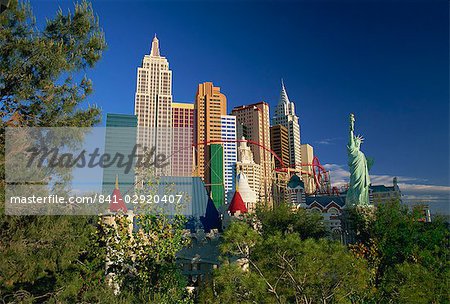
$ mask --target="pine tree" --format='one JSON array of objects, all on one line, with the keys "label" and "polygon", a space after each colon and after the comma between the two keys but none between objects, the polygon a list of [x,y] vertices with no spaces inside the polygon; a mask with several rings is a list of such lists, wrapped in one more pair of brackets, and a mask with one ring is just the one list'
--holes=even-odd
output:
[{"label": "pine tree", "polygon": [[92,91],[92,83],[86,76],[80,77],[81,72],[93,67],[100,58],[106,46],[104,36],[90,4],[86,1],[75,5],[75,11],[64,13],[60,9],[53,19],[48,19],[44,29],[37,28],[30,4],[13,1],[7,10],[0,14],[0,106],[1,110],[0,161],[1,182],[0,187],[0,276],[0,297],[6,302],[62,302],[97,302],[101,299],[106,300],[112,294],[103,282],[101,270],[104,266],[100,261],[95,259],[95,253],[91,249],[91,235],[95,230],[96,219],[91,217],[69,216],[5,216],[5,182],[4,161],[5,127],[91,127],[100,121],[100,109],[94,106],[83,107],[84,100]]}]

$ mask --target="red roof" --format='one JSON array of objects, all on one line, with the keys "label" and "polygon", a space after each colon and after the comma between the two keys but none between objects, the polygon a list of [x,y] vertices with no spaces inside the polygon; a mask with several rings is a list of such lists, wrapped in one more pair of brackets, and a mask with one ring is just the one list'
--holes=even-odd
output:
[{"label": "red roof", "polygon": [[247,213],[248,211],[244,202],[239,192],[237,191],[236,191],[233,197],[229,207],[228,210],[231,214],[232,215],[238,211],[240,211],[240,213]]},{"label": "red roof", "polygon": [[118,188],[117,184],[116,187],[113,191],[112,195],[111,196],[111,201],[109,207],[110,212],[117,212],[121,210],[123,212],[127,212],[127,208],[125,204],[119,189]]}]

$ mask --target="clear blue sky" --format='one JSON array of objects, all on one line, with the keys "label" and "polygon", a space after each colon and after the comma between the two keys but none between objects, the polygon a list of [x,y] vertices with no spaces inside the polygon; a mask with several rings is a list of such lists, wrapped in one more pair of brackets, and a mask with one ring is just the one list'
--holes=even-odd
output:
[{"label": "clear blue sky", "polygon": [[[349,112],[356,114],[356,130],[366,138],[362,150],[376,160],[371,174],[415,178],[414,184],[449,186],[449,10],[447,1],[280,1],[275,2],[233,1],[220,2],[182,1],[94,1],[93,6],[105,32],[108,49],[94,70],[86,71],[94,83],[94,93],[88,101],[98,104],[105,112],[133,114],[136,72],[144,54],[149,54],[152,36],[157,32],[162,55],[168,58],[173,74],[173,93],[175,101],[193,102],[198,82],[213,81],[227,95],[229,113],[234,106],[264,100],[274,107],[278,99],[280,88],[280,78],[284,79],[290,100],[295,101],[297,113],[300,117],[302,142],[312,144],[322,163],[346,166],[346,146]],[[32,5],[39,21],[52,17],[59,5],[64,9],[74,6],[71,2],[35,1]]]}]

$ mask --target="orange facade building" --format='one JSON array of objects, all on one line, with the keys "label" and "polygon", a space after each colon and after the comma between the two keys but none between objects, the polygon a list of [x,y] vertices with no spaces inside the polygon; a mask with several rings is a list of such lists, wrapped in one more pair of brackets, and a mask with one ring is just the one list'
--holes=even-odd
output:
[{"label": "orange facade building", "polygon": [[209,176],[210,172],[208,164],[210,159],[208,145],[206,142],[213,140],[221,140],[221,117],[226,114],[226,106],[227,100],[225,95],[220,92],[220,87],[215,87],[212,82],[205,82],[198,85],[194,106],[195,112],[195,128],[194,133],[195,135],[196,155],[195,159],[196,175],[200,176],[208,186],[210,182]]}]

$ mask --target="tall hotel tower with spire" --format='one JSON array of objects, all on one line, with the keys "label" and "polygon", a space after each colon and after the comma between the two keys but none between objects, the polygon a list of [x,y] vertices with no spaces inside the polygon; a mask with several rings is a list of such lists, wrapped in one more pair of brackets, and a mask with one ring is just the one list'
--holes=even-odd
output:
[{"label": "tall hotel tower with spire", "polygon": [[[160,55],[159,46],[159,41],[155,35],[152,42],[150,54],[144,56],[141,67],[138,67],[137,76],[137,84],[135,98],[135,112],[138,122],[138,143],[147,148],[155,151],[154,155],[163,154],[167,157],[171,157],[172,143],[172,72],[169,68],[169,64],[167,59]],[[158,175],[170,175],[171,171],[171,165],[169,161],[169,165],[154,172]]]},{"label": "tall hotel tower with spire", "polygon": [[299,118],[295,113],[295,109],[294,102],[291,102],[288,97],[283,81],[279,100],[275,110],[275,114],[272,120],[272,126],[281,125],[288,129],[289,147],[289,151],[290,167],[298,169],[301,169],[301,156],[300,133]]}]

